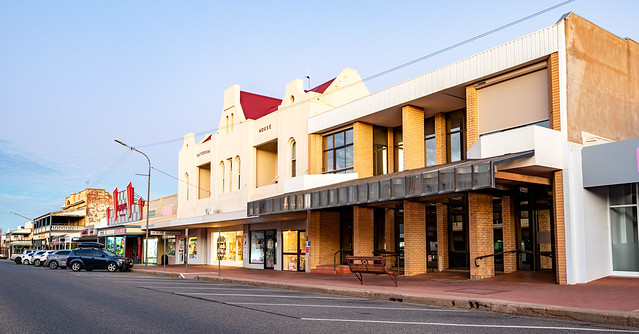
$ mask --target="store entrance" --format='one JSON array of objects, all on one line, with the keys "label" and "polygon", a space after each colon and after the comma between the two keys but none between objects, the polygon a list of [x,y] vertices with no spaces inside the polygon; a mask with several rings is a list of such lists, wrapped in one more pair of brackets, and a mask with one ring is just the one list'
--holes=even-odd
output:
[{"label": "store entrance", "polygon": [[516,213],[518,250],[520,250],[518,261],[518,269],[522,271],[550,271],[554,270],[554,263],[553,259],[554,251],[554,244],[552,236],[554,235],[554,225],[552,207],[552,190],[548,187],[520,187],[517,197],[516,204]]},{"label": "store entrance", "polygon": [[274,269],[276,262],[277,247],[276,230],[266,230],[265,233],[264,246],[265,252],[264,257],[265,255],[264,269]]},{"label": "store entrance", "polygon": [[282,238],[283,247],[282,251],[283,255],[282,270],[289,271],[298,271],[302,272],[306,270],[305,262],[306,260],[305,248],[306,242],[306,232],[303,230],[299,231],[282,231]]}]

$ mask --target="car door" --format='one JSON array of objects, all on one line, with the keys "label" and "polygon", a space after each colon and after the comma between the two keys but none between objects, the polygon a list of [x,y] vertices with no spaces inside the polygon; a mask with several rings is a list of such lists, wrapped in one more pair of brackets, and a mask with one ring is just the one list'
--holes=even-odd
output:
[{"label": "car door", "polygon": [[107,262],[106,256],[102,250],[94,249],[91,250],[91,251],[93,255],[93,262],[92,267],[95,268],[102,268],[102,269],[106,268]]}]

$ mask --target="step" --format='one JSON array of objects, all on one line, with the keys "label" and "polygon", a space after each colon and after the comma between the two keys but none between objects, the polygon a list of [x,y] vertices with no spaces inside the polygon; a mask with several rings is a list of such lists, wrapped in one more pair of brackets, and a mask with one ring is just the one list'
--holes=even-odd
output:
[{"label": "step", "polygon": [[344,274],[351,273],[349,267],[347,266],[336,266],[334,269],[333,265],[320,265],[310,271],[313,273],[330,274]]}]

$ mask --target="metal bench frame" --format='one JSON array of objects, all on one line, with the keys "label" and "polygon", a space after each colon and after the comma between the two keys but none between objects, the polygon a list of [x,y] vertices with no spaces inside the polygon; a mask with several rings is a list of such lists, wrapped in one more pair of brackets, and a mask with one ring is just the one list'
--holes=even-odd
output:
[{"label": "metal bench frame", "polygon": [[393,281],[397,288],[397,281],[398,277],[396,273],[388,269],[385,264],[383,256],[346,256],[346,261],[352,273],[359,279],[361,284],[363,285],[363,279],[362,274],[366,273],[379,274],[387,274]]}]

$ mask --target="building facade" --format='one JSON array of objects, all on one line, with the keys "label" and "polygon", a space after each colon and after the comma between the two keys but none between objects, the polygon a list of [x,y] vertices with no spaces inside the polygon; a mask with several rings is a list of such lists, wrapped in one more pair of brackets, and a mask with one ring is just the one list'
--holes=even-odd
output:
[{"label": "building facade", "polygon": [[219,131],[196,142],[193,134],[187,135],[179,155],[178,219],[155,226],[154,229],[185,230],[184,249],[198,249],[194,263],[238,265],[243,267],[299,271],[321,270],[343,262],[343,255],[383,255],[406,276],[453,269],[467,271],[470,279],[482,279],[518,271],[551,272],[558,284],[584,283],[608,275],[638,276],[637,256],[636,179],[628,178],[622,183],[589,183],[585,173],[593,167],[584,160],[591,146],[639,138],[639,48],[635,41],[620,38],[572,13],[549,27],[369,95],[357,73],[349,69],[325,84],[305,92],[299,79],[288,84],[283,100],[242,92],[237,85],[226,90]]}]

